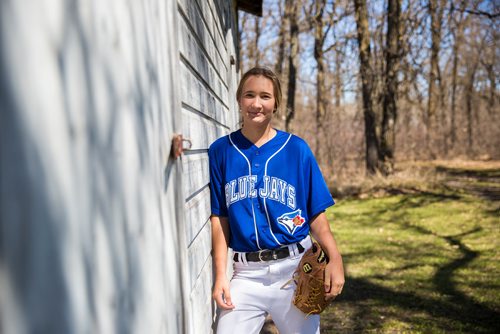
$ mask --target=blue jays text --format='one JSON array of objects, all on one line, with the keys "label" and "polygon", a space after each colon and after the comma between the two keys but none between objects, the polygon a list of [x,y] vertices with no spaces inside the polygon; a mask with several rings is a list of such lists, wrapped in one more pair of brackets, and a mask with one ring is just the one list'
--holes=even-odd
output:
[{"label": "blue jays text", "polygon": [[263,178],[263,186],[259,189],[255,189],[255,185],[257,182],[257,175],[250,175],[248,176],[243,176],[228,182],[225,186],[226,204],[228,208],[232,204],[240,200],[247,198],[256,198],[257,194],[262,198],[276,201],[286,205],[294,211],[296,207],[295,193],[295,187],[289,184],[285,181],[276,177],[264,175]]}]

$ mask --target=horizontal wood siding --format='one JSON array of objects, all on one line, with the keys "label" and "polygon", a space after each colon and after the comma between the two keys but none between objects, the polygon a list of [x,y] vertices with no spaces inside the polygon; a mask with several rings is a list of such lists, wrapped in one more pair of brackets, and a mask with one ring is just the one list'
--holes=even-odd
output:
[{"label": "horizontal wood siding", "polygon": [[180,76],[182,92],[181,91],[183,104],[188,108],[195,112],[199,112],[218,124],[223,125],[227,124],[229,111],[227,105],[224,104],[224,101],[219,98],[207,84],[193,73],[192,69],[189,69],[185,63],[181,63],[180,68]]},{"label": "horizontal wood siding", "polygon": [[180,61],[178,70],[181,101],[182,135],[190,141],[190,148],[182,157],[182,188],[185,204],[183,228],[188,257],[184,274],[185,291],[189,293],[187,300],[188,315],[187,333],[205,333],[210,331],[215,309],[211,297],[212,275],[210,211],[210,200],[208,158],[207,150],[209,145],[218,138],[229,133],[235,126],[236,112],[234,95],[236,76],[235,66],[230,64],[230,56],[236,57],[235,47],[230,29],[234,21],[235,10],[231,1],[220,2],[216,3],[212,0],[178,0],[178,27],[179,55]]},{"label": "horizontal wood siding", "polygon": [[210,333],[211,331],[213,314],[215,310],[211,297],[211,284],[207,283],[212,281],[212,262],[210,258],[206,263],[196,281],[196,284],[192,290],[190,297],[189,320],[188,328],[190,333]]},{"label": "horizontal wood siding", "polygon": [[208,184],[202,191],[187,202],[186,201],[185,208],[186,218],[185,222],[187,229],[186,233],[188,245],[192,243],[204,225],[208,222],[208,218],[204,219],[202,218],[209,212],[210,208],[210,194]]}]

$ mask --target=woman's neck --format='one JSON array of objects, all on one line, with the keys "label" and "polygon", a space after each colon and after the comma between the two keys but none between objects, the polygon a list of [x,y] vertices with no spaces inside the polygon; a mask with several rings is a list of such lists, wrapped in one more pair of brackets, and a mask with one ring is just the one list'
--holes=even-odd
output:
[{"label": "woman's neck", "polygon": [[259,128],[261,127],[250,127],[244,125],[241,130],[243,135],[255,145],[258,147],[262,146],[264,144],[274,137],[276,131],[269,125],[265,127]]}]

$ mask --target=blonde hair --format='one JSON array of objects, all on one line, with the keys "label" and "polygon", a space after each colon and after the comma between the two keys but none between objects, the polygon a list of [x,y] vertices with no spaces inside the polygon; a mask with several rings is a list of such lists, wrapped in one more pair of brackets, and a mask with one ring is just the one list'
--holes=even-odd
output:
[{"label": "blonde hair", "polygon": [[261,67],[254,67],[243,74],[238,86],[236,94],[237,101],[239,102],[241,98],[243,87],[245,83],[250,76],[263,76],[271,80],[273,85],[275,103],[274,114],[278,111],[281,104],[282,99],[282,95],[281,84],[279,79],[275,73],[271,70],[267,68]]}]

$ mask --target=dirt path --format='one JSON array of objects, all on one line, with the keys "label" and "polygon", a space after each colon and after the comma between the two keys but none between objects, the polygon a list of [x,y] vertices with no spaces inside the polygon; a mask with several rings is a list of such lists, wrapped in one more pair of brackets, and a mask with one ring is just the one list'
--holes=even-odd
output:
[{"label": "dirt path", "polygon": [[475,169],[460,167],[436,166],[436,172],[444,177],[444,183],[451,189],[453,189],[459,192],[463,191],[471,193],[487,200],[496,202],[500,201],[500,167],[497,168],[486,165],[481,168],[476,167]]}]

